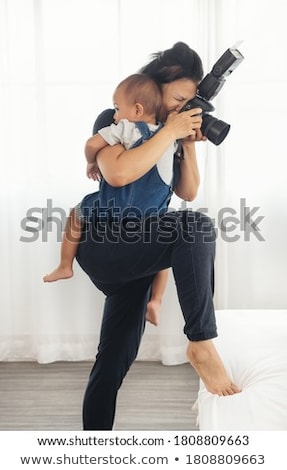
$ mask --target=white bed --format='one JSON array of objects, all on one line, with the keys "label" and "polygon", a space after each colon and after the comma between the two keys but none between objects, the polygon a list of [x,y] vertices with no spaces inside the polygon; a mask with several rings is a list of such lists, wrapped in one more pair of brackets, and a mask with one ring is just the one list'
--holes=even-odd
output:
[{"label": "white bed", "polygon": [[240,393],[232,396],[222,397],[210,394],[201,382],[197,400],[198,412],[198,424],[200,430],[242,430],[246,431],[259,430],[269,431],[274,430],[287,430],[287,310],[266,310],[220,310],[216,311],[219,336],[214,340],[217,348],[233,381],[244,390]]}]

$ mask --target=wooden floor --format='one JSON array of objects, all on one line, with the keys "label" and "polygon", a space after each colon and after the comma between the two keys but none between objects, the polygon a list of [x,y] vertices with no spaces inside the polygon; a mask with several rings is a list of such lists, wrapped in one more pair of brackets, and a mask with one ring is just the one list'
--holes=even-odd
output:
[{"label": "wooden floor", "polygon": [[[0,367],[0,430],[82,430],[81,415],[82,398],[92,364],[91,362],[59,362],[45,365],[32,362],[1,362]],[[118,399],[115,430],[198,430],[196,423],[196,413],[191,408],[197,398],[198,384],[198,378],[192,368],[187,364],[176,366],[165,366],[157,362],[135,362],[131,368],[121,388]]]}]

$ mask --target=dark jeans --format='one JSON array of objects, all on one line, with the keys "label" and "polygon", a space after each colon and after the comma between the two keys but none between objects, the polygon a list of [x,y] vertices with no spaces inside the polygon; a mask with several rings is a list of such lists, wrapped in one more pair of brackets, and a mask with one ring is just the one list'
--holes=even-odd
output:
[{"label": "dark jeans", "polygon": [[136,357],[144,330],[146,306],[150,295],[150,288],[154,275],[160,270],[171,267],[174,275],[179,302],[185,319],[184,331],[189,340],[197,341],[215,338],[217,334],[213,302],[213,273],[215,249],[215,233],[211,220],[205,215],[190,211],[170,212],[160,218],[155,217],[142,221],[137,220],[107,221],[99,220],[87,225],[78,249],[77,260],[92,281],[106,296],[100,339],[95,363],[91,372],[84,400],[83,412],[84,430],[110,430],[113,426],[117,394],[123,379]]}]

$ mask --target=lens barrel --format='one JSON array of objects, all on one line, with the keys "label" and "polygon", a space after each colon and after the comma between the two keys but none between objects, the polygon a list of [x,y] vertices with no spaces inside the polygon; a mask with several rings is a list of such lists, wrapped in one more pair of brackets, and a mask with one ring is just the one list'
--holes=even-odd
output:
[{"label": "lens barrel", "polygon": [[220,145],[226,137],[230,129],[230,125],[221,120],[218,119],[208,114],[204,114],[202,117],[202,124],[201,128],[203,135],[215,145]]}]

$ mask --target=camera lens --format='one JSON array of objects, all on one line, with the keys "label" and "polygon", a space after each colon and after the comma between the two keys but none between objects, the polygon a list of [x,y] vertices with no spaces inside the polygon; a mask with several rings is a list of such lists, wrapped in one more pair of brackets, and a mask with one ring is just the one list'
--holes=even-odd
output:
[{"label": "camera lens", "polygon": [[221,120],[218,119],[208,114],[204,114],[201,129],[204,136],[209,140],[216,145],[220,145],[223,141],[227,135],[230,129],[230,125]]}]

